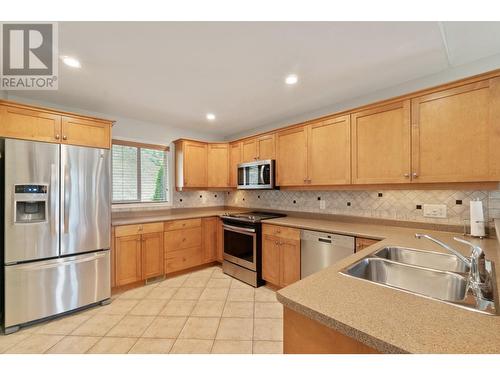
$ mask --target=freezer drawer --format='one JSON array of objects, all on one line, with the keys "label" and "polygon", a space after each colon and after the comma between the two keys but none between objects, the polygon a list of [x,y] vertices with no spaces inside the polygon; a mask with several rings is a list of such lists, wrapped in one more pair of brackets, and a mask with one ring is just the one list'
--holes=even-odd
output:
[{"label": "freezer drawer", "polygon": [[301,233],[301,279],[321,270],[354,253],[355,247],[355,241],[354,237],[321,232],[307,231],[303,230]]},{"label": "freezer drawer", "polygon": [[110,285],[110,250],[63,258],[15,265],[5,267],[5,328],[14,326],[65,312],[97,302],[104,300],[110,297],[111,290]]}]

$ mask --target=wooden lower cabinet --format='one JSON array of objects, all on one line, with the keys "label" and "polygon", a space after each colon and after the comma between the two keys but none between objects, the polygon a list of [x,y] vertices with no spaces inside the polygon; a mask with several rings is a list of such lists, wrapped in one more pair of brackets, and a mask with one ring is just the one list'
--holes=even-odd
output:
[{"label": "wooden lower cabinet", "polygon": [[262,278],[266,281],[277,286],[281,285],[280,284],[280,257],[279,238],[269,235],[263,235],[262,244]]},{"label": "wooden lower cabinet", "polygon": [[212,262],[217,260],[217,238],[218,218],[214,217],[210,218],[202,218],[202,236],[203,258],[204,263]]},{"label": "wooden lower cabinet", "polygon": [[135,227],[130,225],[113,227],[112,232],[114,234],[113,238],[112,257],[113,261],[112,272],[114,275],[112,282],[112,287],[118,287],[154,277],[160,276],[164,274],[164,254],[163,231],[131,234],[129,233],[134,233],[136,226],[138,231],[147,230],[154,228],[162,228],[162,223],[151,223],[153,224],[136,225]]},{"label": "wooden lower cabinet", "polygon": [[223,255],[224,241],[223,224],[222,220],[219,218],[217,218],[217,223],[216,244],[216,261],[220,262],[221,264],[223,261]]},{"label": "wooden lower cabinet", "polygon": [[300,230],[292,228],[288,228],[263,224],[262,251],[262,276],[264,280],[272,284],[280,287],[284,287],[300,280]]},{"label": "wooden lower cabinet", "polygon": [[116,282],[116,286],[120,286],[136,282],[142,280],[142,268],[141,245],[141,235],[133,235],[131,236],[117,237],[115,241],[116,251],[116,268],[115,272]]},{"label": "wooden lower cabinet", "polygon": [[367,238],[363,238],[357,237],[355,240],[355,251],[358,252],[364,249],[365,248],[370,246],[380,241],[378,240]]},{"label": "wooden lower cabinet", "polygon": [[167,274],[180,271],[200,265],[209,262],[204,260],[203,228],[202,219],[189,219],[187,220],[179,220],[165,223],[164,241],[165,263],[165,271]]},{"label": "wooden lower cabinet", "polygon": [[356,340],[292,310],[284,307],[283,334],[283,344],[284,354],[376,354],[380,352]]},{"label": "wooden lower cabinet", "polygon": [[142,243],[141,247],[142,257],[142,279],[146,279],[160,276],[164,274],[164,258],[163,233],[150,233],[142,235]]},{"label": "wooden lower cabinet", "polygon": [[280,252],[280,286],[284,287],[300,280],[301,263],[300,262],[300,240],[287,239],[281,241],[279,246]]}]

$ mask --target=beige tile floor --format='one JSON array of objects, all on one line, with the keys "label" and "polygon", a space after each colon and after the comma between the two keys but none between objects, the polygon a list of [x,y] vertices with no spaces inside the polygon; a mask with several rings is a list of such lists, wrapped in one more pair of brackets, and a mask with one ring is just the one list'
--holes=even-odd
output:
[{"label": "beige tile floor", "polygon": [[276,301],[275,292],[265,287],[255,289],[222,273],[220,266],[208,268],[114,295],[111,304],[88,309],[62,318],[23,329],[13,334],[5,336],[0,334],[0,353],[226,353],[250,354],[282,353],[282,326],[283,312],[282,305]]}]

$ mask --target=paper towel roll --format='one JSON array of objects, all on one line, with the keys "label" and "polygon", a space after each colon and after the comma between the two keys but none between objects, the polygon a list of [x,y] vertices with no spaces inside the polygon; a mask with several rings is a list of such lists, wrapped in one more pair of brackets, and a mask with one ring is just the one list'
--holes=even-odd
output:
[{"label": "paper towel roll", "polygon": [[471,235],[478,237],[485,237],[485,226],[484,219],[483,206],[482,201],[478,200],[470,201],[470,215]]}]

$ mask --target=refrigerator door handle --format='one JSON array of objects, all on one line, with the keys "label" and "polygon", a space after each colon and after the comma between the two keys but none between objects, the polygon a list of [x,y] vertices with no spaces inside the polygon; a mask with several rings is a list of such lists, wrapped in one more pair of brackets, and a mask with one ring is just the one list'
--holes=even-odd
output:
[{"label": "refrigerator door handle", "polygon": [[62,232],[66,234],[68,230],[69,223],[68,222],[69,215],[68,208],[68,203],[70,195],[71,179],[70,174],[68,170],[67,160],[64,161],[64,167],[63,176],[61,180],[62,188],[61,186],[62,194],[61,192],[62,200],[62,225],[63,227]]},{"label": "refrigerator door handle", "polygon": [[51,219],[51,232],[54,236],[58,234],[57,225],[58,225],[59,217],[57,210],[57,205],[58,201],[57,192],[57,168],[56,164],[52,163],[50,173],[50,190],[49,194],[50,210],[49,215]]},{"label": "refrigerator door handle", "polygon": [[22,270],[26,271],[33,270],[39,270],[55,268],[56,267],[67,264],[76,264],[94,261],[103,258],[107,256],[107,251],[101,251],[101,252],[82,255],[72,257],[58,258],[45,261],[22,264],[17,265],[16,268],[18,270]]}]

